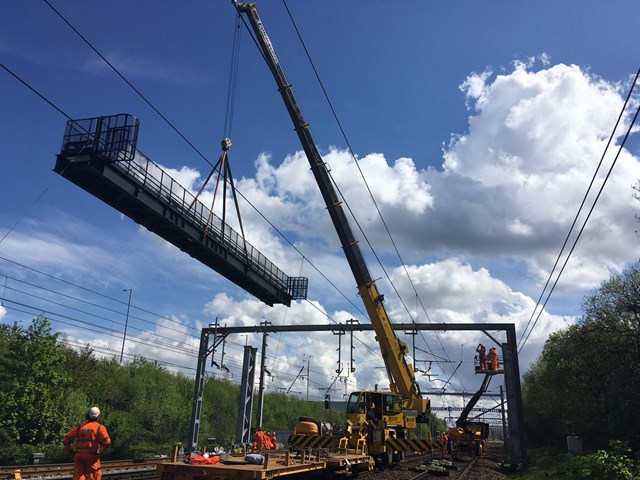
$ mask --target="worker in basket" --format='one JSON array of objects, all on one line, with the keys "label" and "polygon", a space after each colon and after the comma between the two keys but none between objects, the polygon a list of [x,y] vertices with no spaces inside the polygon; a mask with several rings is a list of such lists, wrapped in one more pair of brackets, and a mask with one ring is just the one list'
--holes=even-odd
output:
[{"label": "worker in basket", "polygon": [[498,371],[498,355],[496,347],[492,347],[487,355],[487,359],[489,363],[489,368],[494,371]]},{"label": "worker in basket", "polygon": [[476,349],[476,352],[478,352],[479,365],[479,369],[482,371],[486,370],[486,347],[482,344],[480,343]]}]

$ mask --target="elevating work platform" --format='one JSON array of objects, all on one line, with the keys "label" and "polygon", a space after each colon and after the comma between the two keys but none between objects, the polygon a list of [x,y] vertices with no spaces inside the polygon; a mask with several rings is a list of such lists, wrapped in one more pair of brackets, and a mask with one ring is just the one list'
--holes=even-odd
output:
[{"label": "elevating work platform", "polygon": [[54,171],[121,212],[227,278],[268,305],[283,304],[290,306],[292,300],[306,298],[308,282],[306,277],[289,277],[195,197],[192,193],[180,185],[161,168],[137,150],[139,121],[130,114],[115,115],[68,121],[61,150],[57,157]]}]

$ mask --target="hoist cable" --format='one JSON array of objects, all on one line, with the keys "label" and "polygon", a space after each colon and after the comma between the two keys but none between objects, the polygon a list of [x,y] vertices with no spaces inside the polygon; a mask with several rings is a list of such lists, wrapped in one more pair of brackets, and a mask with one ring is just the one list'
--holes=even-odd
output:
[{"label": "hoist cable", "polygon": [[223,134],[223,138],[230,138],[233,124],[233,117],[237,87],[240,46],[241,34],[242,30],[240,27],[240,13],[237,11],[236,22],[234,28],[234,32],[230,65],[229,72],[229,82],[228,86],[224,128]]}]

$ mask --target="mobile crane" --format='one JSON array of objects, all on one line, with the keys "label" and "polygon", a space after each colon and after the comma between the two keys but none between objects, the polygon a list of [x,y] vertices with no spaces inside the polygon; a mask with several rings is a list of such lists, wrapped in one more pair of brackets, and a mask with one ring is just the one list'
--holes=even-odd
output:
[{"label": "mobile crane", "polygon": [[[389,464],[402,457],[404,450],[425,450],[409,440],[409,429],[416,428],[417,423],[428,423],[430,412],[430,400],[422,397],[419,386],[416,381],[413,366],[406,361],[408,347],[395,333],[384,305],[384,296],[378,292],[375,282],[372,278],[347,218],[340,199],[331,181],[326,165],[318,151],[308,125],[305,121],[270,40],[259,16],[254,3],[242,3],[232,0],[238,12],[246,16],[256,36],[261,52],[272,73],[306,155],[356,282],[358,291],[374,329],[390,382],[389,391],[360,391],[351,393],[347,404],[347,418],[351,428],[350,444],[354,446],[366,438],[367,452]],[[376,405],[377,411],[371,407],[372,403]]]}]

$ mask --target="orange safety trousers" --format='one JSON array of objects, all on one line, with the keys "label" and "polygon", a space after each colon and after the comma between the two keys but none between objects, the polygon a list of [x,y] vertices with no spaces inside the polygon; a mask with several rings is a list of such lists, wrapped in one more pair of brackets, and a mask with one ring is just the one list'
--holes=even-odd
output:
[{"label": "orange safety trousers", "polygon": [[73,480],[101,480],[102,476],[100,457],[100,455],[94,454],[81,454],[77,453],[74,457],[74,471]]},{"label": "orange safety trousers", "polygon": [[96,421],[88,421],[75,427],[63,438],[63,443],[67,451],[72,452],[71,444],[74,440],[76,444],[76,453],[74,457],[74,473],[73,480],[101,480],[102,474],[101,469],[100,454],[104,453],[108,450],[110,443],[110,438],[106,428]]}]

